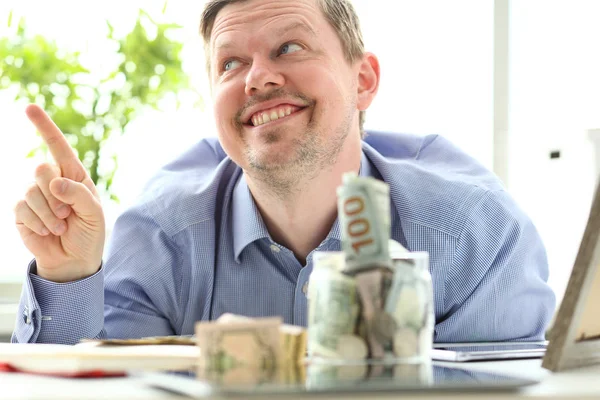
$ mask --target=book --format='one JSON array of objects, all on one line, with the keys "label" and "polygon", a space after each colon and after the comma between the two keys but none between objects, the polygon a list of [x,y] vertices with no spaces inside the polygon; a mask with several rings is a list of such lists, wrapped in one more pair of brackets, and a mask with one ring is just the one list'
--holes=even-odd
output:
[{"label": "book", "polygon": [[60,375],[77,374],[102,371],[104,373],[121,373],[133,370],[155,371],[164,370],[188,370],[195,369],[200,355],[200,347],[185,345],[108,346],[90,345],[84,343],[73,346],[52,344],[0,344],[0,362],[5,370],[15,370],[26,372]]}]

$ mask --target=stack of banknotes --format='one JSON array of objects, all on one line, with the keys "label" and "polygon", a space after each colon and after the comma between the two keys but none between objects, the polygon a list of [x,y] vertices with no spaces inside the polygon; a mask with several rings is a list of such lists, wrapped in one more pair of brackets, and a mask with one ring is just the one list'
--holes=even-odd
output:
[{"label": "stack of banknotes", "polygon": [[195,329],[195,340],[200,349],[200,357],[197,374],[199,378],[207,379],[213,382],[225,384],[251,384],[263,382],[280,382],[295,383],[299,380],[303,380],[304,369],[302,365],[306,357],[307,332],[303,327],[283,324],[281,317],[253,318],[230,314],[225,314],[215,321],[209,322],[197,322]]},{"label": "stack of banknotes", "polygon": [[[418,253],[426,262],[420,262],[398,243],[390,240],[390,205],[389,186],[384,182],[350,173],[344,175],[342,184],[338,189],[338,215],[342,237],[342,252],[316,252],[313,257],[314,266],[309,285],[308,352],[310,357],[344,360],[367,360],[397,359],[417,361],[429,359],[433,336],[433,297],[426,253]],[[392,246],[396,257],[392,258],[390,252]]]}]

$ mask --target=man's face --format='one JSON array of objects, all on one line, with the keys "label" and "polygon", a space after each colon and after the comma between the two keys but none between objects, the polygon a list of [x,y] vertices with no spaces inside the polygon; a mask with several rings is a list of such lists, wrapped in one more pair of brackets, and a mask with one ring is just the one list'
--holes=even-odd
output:
[{"label": "man's face", "polygon": [[247,172],[272,176],[288,173],[301,174],[320,164],[332,163],[349,135],[359,136],[357,103],[358,63],[352,66],[346,59],[338,36],[326,19],[315,0],[253,0],[225,6],[216,16],[211,38],[211,75],[216,121],[220,142],[230,157]]}]

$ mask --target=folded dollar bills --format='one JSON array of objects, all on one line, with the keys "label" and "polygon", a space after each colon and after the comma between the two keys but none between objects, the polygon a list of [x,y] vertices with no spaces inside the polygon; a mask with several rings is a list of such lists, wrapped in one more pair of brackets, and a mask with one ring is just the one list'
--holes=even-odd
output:
[{"label": "folded dollar bills", "polygon": [[267,375],[277,373],[277,369],[285,365],[302,363],[306,356],[306,330],[301,327],[283,324],[281,317],[257,318],[251,318],[230,314],[225,314],[214,322],[197,322],[195,333],[197,343],[201,350],[199,364],[202,369],[211,373],[220,372],[224,373],[230,370],[246,370],[250,367],[257,368]]}]

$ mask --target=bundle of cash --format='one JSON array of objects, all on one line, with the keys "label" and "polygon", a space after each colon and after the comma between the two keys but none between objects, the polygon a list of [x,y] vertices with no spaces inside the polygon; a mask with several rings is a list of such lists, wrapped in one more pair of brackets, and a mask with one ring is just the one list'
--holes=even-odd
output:
[{"label": "bundle of cash", "polygon": [[[429,357],[424,341],[432,341],[431,316],[433,312],[429,299],[431,282],[426,280],[427,269],[416,268],[416,264],[407,255],[411,254],[400,244],[390,239],[390,207],[389,186],[385,183],[372,178],[359,177],[355,174],[350,173],[343,175],[343,184],[338,189],[338,215],[342,237],[342,252],[315,253],[309,287],[308,349],[310,356],[343,360]],[[404,277],[413,277],[414,284],[410,286]],[[410,310],[412,320],[408,321],[406,310]],[[390,255],[390,248],[394,253],[394,261]]]},{"label": "bundle of cash", "polygon": [[306,354],[306,330],[301,327],[283,324],[281,317],[263,318],[251,318],[230,314],[225,314],[213,322],[197,322],[195,330],[196,341],[200,349],[200,359],[198,365],[198,376],[219,383],[250,383],[273,382],[282,379],[289,381],[297,376],[298,365],[304,362]]},{"label": "bundle of cash", "polygon": [[[307,332],[305,328],[299,326],[281,323],[280,319],[279,327],[281,354],[281,358],[278,364],[296,364],[303,363],[305,359],[307,350]],[[261,319],[255,319],[248,317],[229,313],[225,313],[218,318],[215,323],[223,325],[223,324],[230,325],[242,323],[246,324],[256,322],[261,322]]]},{"label": "bundle of cash", "polygon": [[253,379],[268,381],[273,379],[277,372],[277,368],[281,358],[281,352],[279,328],[282,322],[281,318],[263,318],[245,322],[228,323],[208,322],[200,322],[196,324],[196,336],[198,345],[200,349],[200,359],[198,365],[198,374],[202,376],[210,376],[212,380],[231,379],[241,381],[248,379],[247,375]]}]

